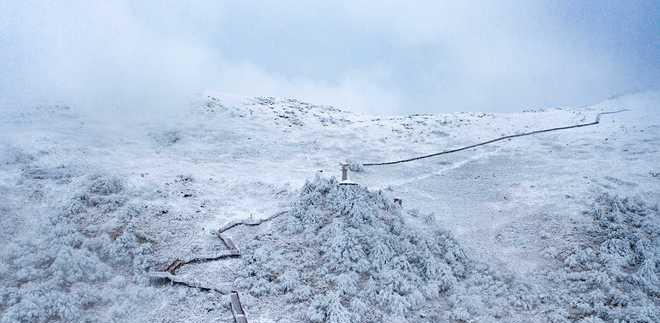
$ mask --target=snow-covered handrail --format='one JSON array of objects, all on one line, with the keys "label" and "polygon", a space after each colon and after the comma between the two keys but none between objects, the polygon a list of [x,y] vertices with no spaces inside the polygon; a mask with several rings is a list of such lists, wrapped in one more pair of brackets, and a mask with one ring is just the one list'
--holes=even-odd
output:
[{"label": "snow-covered handrail", "polygon": [[568,126],[545,129],[524,133],[505,136],[479,143],[467,146],[431,154],[411,158],[386,162],[365,163],[361,165],[366,167],[370,166],[377,166],[390,165],[408,162],[442,155],[461,151],[485,145],[504,140],[519,137],[527,136],[542,133],[561,130],[590,126],[599,124],[600,122],[601,115],[619,113],[625,111],[629,111],[627,108],[615,111],[601,112],[597,114],[595,121],[588,123],[579,124]]}]

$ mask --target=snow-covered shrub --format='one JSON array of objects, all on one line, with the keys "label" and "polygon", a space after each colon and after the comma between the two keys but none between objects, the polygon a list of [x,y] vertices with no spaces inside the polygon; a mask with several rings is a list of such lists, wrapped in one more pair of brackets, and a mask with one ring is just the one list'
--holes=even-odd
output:
[{"label": "snow-covered shrub", "polygon": [[451,295],[447,297],[449,308],[447,313],[442,313],[445,321],[454,322],[535,322],[529,319],[542,303],[538,290],[531,286],[518,280],[514,274],[503,270],[495,270],[482,263],[474,262],[469,275],[463,280],[458,282]]},{"label": "snow-covered shrub", "polygon": [[106,195],[117,194],[123,190],[123,185],[120,179],[113,177],[95,176],[92,183],[88,188],[88,192],[91,193],[101,195]]},{"label": "snow-covered shrub", "polygon": [[435,222],[436,221],[436,217],[435,213],[431,212],[429,213],[424,213],[422,217],[423,220],[425,224],[429,225]]},{"label": "snow-covered shrub", "polygon": [[584,233],[585,238],[584,242],[560,253],[558,257],[563,266],[560,271],[547,273],[560,292],[556,301],[561,307],[565,307],[565,317],[574,322],[660,322],[660,234],[660,213],[657,206],[646,205],[643,201],[604,194],[598,198],[593,209],[587,213],[594,220],[590,230]]},{"label": "snow-covered shrub", "polygon": [[[148,299],[151,287],[139,284],[151,251],[150,246],[140,241],[133,232],[130,220],[138,215],[134,209],[124,203],[126,189],[119,178],[105,176],[94,176],[81,180],[82,188],[69,202],[48,212],[43,220],[30,229],[34,232],[15,237],[0,247],[0,323],[79,322],[126,322],[140,300]],[[27,176],[26,181],[58,180],[52,176]],[[51,174],[48,170],[33,168],[29,174]],[[123,228],[112,232],[108,229],[113,227]]]},{"label": "snow-covered shrub", "polygon": [[306,320],[313,322],[387,322],[413,318],[418,308],[450,292],[456,283],[467,275],[469,263],[462,250],[448,232],[434,229],[431,233],[420,232],[405,222],[400,210],[381,192],[373,192],[358,186],[340,186],[335,179],[318,178],[306,183],[288,215],[275,223],[271,232],[259,235],[255,240],[245,242],[242,258],[244,262],[237,284],[255,296],[280,296],[300,312],[305,313]]},{"label": "snow-covered shrub", "polygon": [[[118,178],[99,175],[90,176],[89,182],[83,191],[79,193],[64,206],[63,216],[67,216],[72,220],[78,222],[95,222],[107,220],[108,215],[124,207],[127,201],[124,184]],[[80,215],[86,213],[83,217]]]}]

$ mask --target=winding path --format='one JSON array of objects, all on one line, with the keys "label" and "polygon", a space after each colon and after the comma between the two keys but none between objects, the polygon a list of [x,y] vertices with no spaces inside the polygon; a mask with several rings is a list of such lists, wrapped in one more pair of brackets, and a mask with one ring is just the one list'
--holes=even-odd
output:
[{"label": "winding path", "polygon": [[161,271],[151,273],[150,277],[157,279],[162,279],[170,281],[173,284],[201,290],[207,292],[214,292],[223,295],[230,295],[230,306],[235,323],[247,323],[247,315],[240,301],[239,293],[231,288],[231,283],[226,283],[226,286],[216,287],[209,287],[196,280],[185,280],[176,275],[177,270],[187,265],[214,261],[231,258],[239,258],[241,255],[240,250],[236,245],[231,238],[224,236],[223,233],[237,226],[257,226],[261,224],[272,220],[288,212],[288,210],[283,210],[263,219],[253,220],[247,220],[231,221],[220,227],[216,234],[226,247],[229,250],[212,257],[200,257],[192,258],[188,260],[176,259]]}]

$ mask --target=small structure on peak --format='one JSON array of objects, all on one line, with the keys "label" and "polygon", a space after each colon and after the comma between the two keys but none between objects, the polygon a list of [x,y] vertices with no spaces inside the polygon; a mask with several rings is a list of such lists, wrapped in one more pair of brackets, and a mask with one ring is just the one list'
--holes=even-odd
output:
[{"label": "small structure on peak", "polygon": [[349,168],[349,164],[347,163],[341,163],[341,171],[342,173],[341,180],[339,183],[339,185],[357,185],[357,183],[350,181],[348,177]]}]

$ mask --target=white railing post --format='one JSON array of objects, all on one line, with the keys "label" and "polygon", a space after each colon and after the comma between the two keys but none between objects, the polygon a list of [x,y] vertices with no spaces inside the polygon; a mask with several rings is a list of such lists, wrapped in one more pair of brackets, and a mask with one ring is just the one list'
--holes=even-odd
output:
[{"label": "white railing post", "polygon": [[349,164],[347,163],[341,163],[341,180],[339,184],[342,185],[357,185],[357,183],[350,181],[348,176],[349,170]]}]

